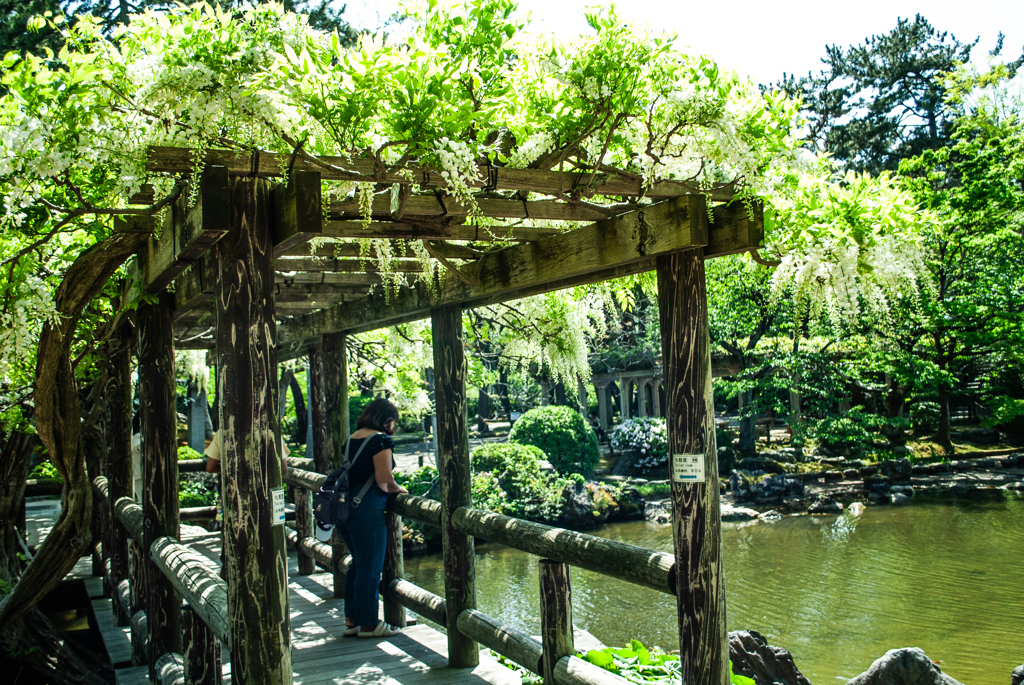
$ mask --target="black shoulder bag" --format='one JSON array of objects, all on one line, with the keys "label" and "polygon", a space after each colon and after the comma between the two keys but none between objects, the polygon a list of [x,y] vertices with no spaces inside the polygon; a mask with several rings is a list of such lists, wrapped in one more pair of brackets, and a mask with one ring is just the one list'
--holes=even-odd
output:
[{"label": "black shoulder bag", "polygon": [[349,471],[364,449],[369,443],[372,436],[368,436],[364,441],[350,462],[348,458],[351,438],[346,442],[345,457],[345,463],[328,477],[321,489],[314,494],[313,509],[316,522],[325,528],[331,526],[343,526],[349,519],[351,508],[358,507],[369,488],[373,483],[376,477],[372,473],[357,495],[349,502]]}]

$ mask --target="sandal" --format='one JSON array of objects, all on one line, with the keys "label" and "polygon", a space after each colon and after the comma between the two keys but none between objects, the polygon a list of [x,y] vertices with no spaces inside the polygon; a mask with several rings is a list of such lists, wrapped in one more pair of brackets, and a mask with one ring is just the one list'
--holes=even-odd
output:
[{"label": "sandal", "polygon": [[343,630],[343,637],[352,637],[356,636],[360,629],[358,625],[352,626],[346,626]]},{"label": "sandal", "polygon": [[379,621],[372,631],[367,631],[359,630],[357,636],[361,638],[384,637],[388,637],[396,635],[401,632],[401,628],[392,626],[383,621]]}]

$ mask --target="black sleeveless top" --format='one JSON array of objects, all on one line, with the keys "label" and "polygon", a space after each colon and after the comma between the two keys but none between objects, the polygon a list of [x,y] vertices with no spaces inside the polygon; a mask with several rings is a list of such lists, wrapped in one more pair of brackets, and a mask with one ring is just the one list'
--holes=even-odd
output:
[{"label": "black sleeveless top", "polygon": [[[382,433],[376,433],[366,438],[358,439],[351,439],[349,449],[349,460],[353,459],[364,442],[369,441],[363,449],[358,459],[353,465],[349,472],[349,483],[351,492],[358,493],[369,478],[374,475],[373,455],[385,450],[394,449],[394,440],[389,436]],[[395,461],[392,457],[392,469],[395,469]]]}]

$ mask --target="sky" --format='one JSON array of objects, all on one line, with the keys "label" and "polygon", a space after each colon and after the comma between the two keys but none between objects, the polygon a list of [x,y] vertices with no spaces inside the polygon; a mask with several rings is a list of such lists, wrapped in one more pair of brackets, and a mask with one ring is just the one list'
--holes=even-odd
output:
[{"label": "sky", "polygon": [[[649,0],[626,0],[615,3],[619,15],[646,29],[676,31],[682,43],[713,57],[720,65],[750,76],[756,82],[768,84],[781,80],[784,72],[800,75],[819,70],[826,45],[847,46],[864,42],[867,37],[892,31],[900,17],[912,19],[919,12],[938,30],[948,32],[964,43],[981,38],[973,53],[974,61],[982,66],[1000,31],[1006,35],[1004,57],[1018,57],[1024,49],[1024,0],[916,0],[854,0],[850,2],[825,2],[818,0],[704,2]],[[531,14],[530,31],[555,34],[564,40],[588,31],[582,8],[596,4],[593,0],[520,0],[520,9]],[[347,0],[346,17],[358,27],[375,28],[397,8],[395,0]]]}]

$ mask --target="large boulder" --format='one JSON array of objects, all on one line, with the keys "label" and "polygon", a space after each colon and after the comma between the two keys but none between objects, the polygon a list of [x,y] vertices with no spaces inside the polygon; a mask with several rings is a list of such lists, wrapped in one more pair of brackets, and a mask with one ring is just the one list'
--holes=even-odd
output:
[{"label": "large boulder", "polygon": [[906,457],[896,460],[886,460],[878,463],[882,474],[895,481],[902,481],[909,480],[912,474],[912,465],[908,458]]},{"label": "large boulder", "polygon": [[919,648],[901,648],[891,650],[874,662],[868,670],[849,681],[847,685],[963,685],[947,675]]},{"label": "large boulder", "polygon": [[729,446],[720,446],[717,450],[717,456],[719,476],[724,477],[728,475],[732,470],[735,462],[735,450]]},{"label": "large boulder", "polygon": [[582,530],[592,528],[596,525],[594,510],[594,503],[590,492],[581,482],[565,486],[562,499],[562,510],[557,522],[559,526],[574,530]]},{"label": "large boulder", "polygon": [[799,497],[803,495],[804,487],[801,481],[793,479],[788,479],[781,475],[755,477],[735,470],[730,477],[729,486],[736,503],[756,501],[768,501],[777,502],[787,497]]},{"label": "large boulder", "polygon": [[1011,685],[1020,685],[1024,684],[1024,664],[1020,665],[1013,672],[1011,676]]},{"label": "large boulder", "polygon": [[729,632],[729,655],[734,673],[754,679],[757,685],[811,685],[810,681],[798,670],[790,653],[782,648],[770,646],[759,632],[751,630]]}]

